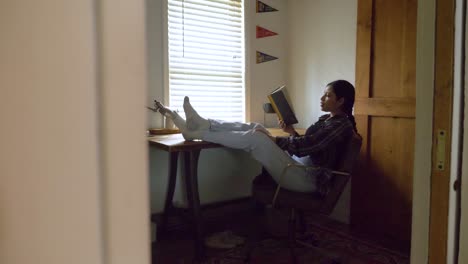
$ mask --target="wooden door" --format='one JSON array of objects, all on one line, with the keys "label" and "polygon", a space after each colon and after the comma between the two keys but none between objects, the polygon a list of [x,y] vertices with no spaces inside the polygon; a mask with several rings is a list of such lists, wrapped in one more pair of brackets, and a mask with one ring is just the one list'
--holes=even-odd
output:
[{"label": "wooden door", "polygon": [[361,153],[361,166],[352,181],[351,214],[351,226],[359,230],[374,234],[385,240],[395,242],[403,246],[409,252],[411,236],[412,198],[415,120],[416,34],[417,0],[358,0],[358,17],[356,75],[356,94],[355,115],[359,132],[363,137],[363,145]]}]

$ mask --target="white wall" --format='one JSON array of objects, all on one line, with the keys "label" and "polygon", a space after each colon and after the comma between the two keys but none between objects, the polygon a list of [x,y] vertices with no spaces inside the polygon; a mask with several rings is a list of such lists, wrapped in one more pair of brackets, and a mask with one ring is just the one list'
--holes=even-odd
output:
[{"label": "white wall", "polygon": [[321,112],[319,102],[326,84],[337,79],[345,79],[354,84],[355,75],[357,9],[357,0],[290,0],[289,17],[288,23],[289,27],[289,53],[288,76],[291,98],[300,122],[298,126],[305,127],[316,121]]},{"label": "white wall", "polygon": [[[164,25],[163,20],[163,0],[146,0],[146,26],[147,48],[148,82],[148,89],[146,102],[147,106],[153,106],[155,98],[159,101],[164,101],[164,80],[163,76],[164,66],[163,60],[164,56],[163,49],[163,32],[164,34],[163,25]],[[163,119],[160,115],[147,110],[147,117],[148,127],[152,128],[163,127]]]},{"label": "white wall", "polygon": [[[276,115],[272,114],[264,115],[263,108],[263,104],[268,102],[267,95],[276,88],[282,85],[288,85],[288,43],[289,45],[288,33],[289,29],[288,20],[290,2],[281,0],[267,0],[261,1],[279,11],[273,12],[256,13],[256,1],[247,1],[247,24],[246,30],[249,38],[247,48],[250,54],[247,58],[249,84],[247,88],[249,100],[248,109],[250,109],[248,122],[255,122],[264,123],[268,127],[277,127],[277,120]],[[277,33],[279,35],[256,39],[256,25]],[[256,50],[278,58],[275,60],[258,64],[256,62]]]},{"label": "white wall", "polygon": [[[19,0],[15,1],[2,1],[0,5],[0,84],[1,90],[0,119],[2,123],[0,141],[0,264],[85,264],[149,263],[149,246],[146,180],[146,164],[143,112],[145,66],[142,1],[133,1],[110,6],[110,1],[50,1]],[[118,105],[126,91],[125,105]],[[130,58],[122,63],[118,54]],[[119,161],[126,169],[116,165]],[[123,128],[121,132],[115,133],[118,128]],[[125,162],[119,159],[126,155]]]}]

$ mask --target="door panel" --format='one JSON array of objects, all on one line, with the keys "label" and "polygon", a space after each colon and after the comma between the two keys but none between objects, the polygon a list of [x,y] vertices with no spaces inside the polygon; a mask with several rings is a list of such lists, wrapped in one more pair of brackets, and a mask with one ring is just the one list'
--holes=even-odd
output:
[{"label": "door panel", "polygon": [[374,190],[374,195],[379,198],[374,200],[379,211],[378,218],[380,218],[380,224],[376,227],[384,229],[383,234],[391,238],[395,238],[399,241],[403,241],[410,238],[411,225],[412,195],[412,184],[414,141],[414,136],[411,132],[408,136],[407,131],[414,131],[414,119],[402,118],[376,117],[372,117],[370,124],[370,129],[372,133],[369,138],[369,166],[371,166],[373,175],[368,175],[376,180],[375,185],[382,187]]},{"label": "door panel", "polygon": [[416,28],[416,1],[406,0],[378,0],[375,4],[375,10],[372,35],[373,42],[372,49],[373,58],[371,63],[373,67],[371,68],[372,74],[370,89],[370,96],[378,98],[381,97],[415,97],[415,72]]},{"label": "door panel", "polygon": [[360,167],[352,182],[351,223],[353,227],[399,244],[403,244],[405,249],[409,251],[411,236],[412,190],[413,174],[415,118],[415,94],[416,30],[417,2],[413,0],[358,0],[357,58],[356,65],[356,97],[355,112],[358,129],[364,139]]}]

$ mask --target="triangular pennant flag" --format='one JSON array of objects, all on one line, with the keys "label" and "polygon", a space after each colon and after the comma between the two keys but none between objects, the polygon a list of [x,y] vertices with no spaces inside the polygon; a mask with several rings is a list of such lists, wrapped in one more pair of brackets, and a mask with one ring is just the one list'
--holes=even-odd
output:
[{"label": "triangular pennant flag", "polygon": [[270,12],[278,11],[278,10],[270,6],[265,4],[262,2],[258,0],[257,0],[256,5],[256,11],[257,13]]},{"label": "triangular pennant flag", "polygon": [[262,27],[258,26],[256,26],[256,38],[262,38],[271,36],[278,35],[278,34]]},{"label": "triangular pennant flag", "polygon": [[257,51],[256,52],[256,62],[257,64],[274,60],[278,59],[278,58],[261,52]]}]

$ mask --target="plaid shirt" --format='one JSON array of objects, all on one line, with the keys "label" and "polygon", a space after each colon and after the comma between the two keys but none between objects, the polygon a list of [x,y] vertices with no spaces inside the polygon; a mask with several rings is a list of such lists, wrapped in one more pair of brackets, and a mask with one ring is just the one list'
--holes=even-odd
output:
[{"label": "plaid shirt", "polygon": [[282,149],[288,151],[289,154],[301,157],[308,155],[314,165],[334,169],[340,169],[336,167],[343,154],[343,147],[349,138],[353,133],[353,127],[347,116],[341,115],[330,117],[329,113],[320,117],[318,121],[307,129],[304,136],[297,135],[286,137],[277,137],[276,144]]}]

